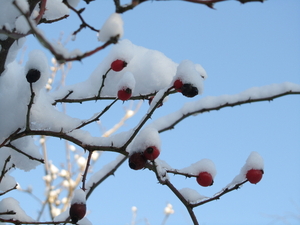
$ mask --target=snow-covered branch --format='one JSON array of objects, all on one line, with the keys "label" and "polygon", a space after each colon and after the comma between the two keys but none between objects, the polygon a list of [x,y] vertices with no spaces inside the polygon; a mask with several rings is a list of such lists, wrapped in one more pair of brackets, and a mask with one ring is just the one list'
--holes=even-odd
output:
[{"label": "snow-covered branch", "polygon": [[211,96],[205,97],[195,102],[186,103],[181,109],[166,116],[162,117],[150,124],[153,126],[161,132],[163,132],[174,128],[176,124],[177,124],[189,116],[222,109],[222,108],[231,107],[237,106],[250,103],[266,101],[271,101],[277,98],[288,95],[300,95],[300,85],[286,82],[281,84],[274,84],[266,86],[261,87],[257,87],[251,88],[238,94],[232,95],[224,95],[215,97]]}]

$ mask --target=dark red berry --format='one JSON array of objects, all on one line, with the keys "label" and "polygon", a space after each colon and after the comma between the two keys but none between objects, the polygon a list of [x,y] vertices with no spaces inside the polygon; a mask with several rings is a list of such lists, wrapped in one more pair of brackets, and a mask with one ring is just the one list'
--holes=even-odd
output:
[{"label": "dark red berry", "polygon": [[157,158],[159,156],[160,152],[156,146],[151,146],[147,148],[143,153],[144,157],[148,160],[153,160]]},{"label": "dark red berry", "polygon": [[181,89],[183,85],[182,81],[179,79],[175,80],[175,81],[173,85],[177,92],[181,92]]},{"label": "dark red berry", "polygon": [[75,224],[85,216],[86,212],[86,204],[79,203],[75,203],[71,205],[69,212],[69,214],[73,224]]},{"label": "dark red berry", "polygon": [[139,170],[144,168],[147,161],[143,154],[144,153],[138,152],[137,153],[133,153],[129,158],[129,166],[130,168],[135,170]]},{"label": "dark red berry", "polygon": [[197,176],[197,180],[198,184],[205,187],[213,185],[213,179],[211,174],[207,172],[202,172]]},{"label": "dark red berry", "polygon": [[250,183],[255,184],[259,182],[262,178],[263,174],[263,170],[254,169],[250,169],[252,170],[247,171],[246,177]]},{"label": "dark red berry", "polygon": [[39,80],[39,79],[41,75],[40,71],[36,69],[31,69],[27,72],[26,77],[27,81],[30,83],[34,83]]},{"label": "dark red berry", "polygon": [[181,91],[184,96],[189,97],[193,97],[197,95],[198,95],[198,91],[197,87],[195,87],[191,84],[183,84],[181,88]]},{"label": "dark red berry", "polygon": [[130,98],[132,94],[132,90],[129,88],[124,88],[126,89],[122,89],[118,91],[118,98],[121,100],[125,101],[129,99],[130,99]]},{"label": "dark red berry", "polygon": [[111,64],[111,69],[114,71],[118,72],[122,70],[123,68],[127,66],[127,62],[118,59],[118,60],[113,61]]}]

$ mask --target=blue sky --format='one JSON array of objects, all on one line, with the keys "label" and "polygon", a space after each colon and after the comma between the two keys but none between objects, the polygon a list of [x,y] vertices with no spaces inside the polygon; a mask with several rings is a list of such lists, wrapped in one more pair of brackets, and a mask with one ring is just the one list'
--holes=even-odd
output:
[{"label": "blue sky", "polygon": [[[265,174],[262,181],[256,185],[246,184],[240,189],[224,196],[220,200],[206,204],[195,209],[200,225],[250,224],[254,225],[271,224],[287,224],[279,218],[284,217],[291,224],[299,224],[300,217],[300,163],[300,103],[299,96],[286,96],[271,102],[254,103],[203,114],[186,119],[172,130],[161,134],[163,150],[160,157],[174,167],[180,169],[203,158],[208,158],[214,161],[218,172],[213,186],[208,188],[199,187],[194,179],[188,179],[178,176],[172,176],[171,180],[177,188],[191,187],[204,195],[211,196],[220,190],[237,175],[251,151],[258,151],[265,159]],[[288,81],[300,84],[300,1],[269,0],[262,4],[256,3],[243,4],[233,1],[216,4],[215,11],[201,5],[178,1],[146,2],[123,15],[125,33],[123,39],[129,39],[135,44],[160,51],[177,63],[185,59],[201,64],[207,72],[208,78],[205,82],[203,95],[195,97],[214,96],[238,93],[252,87]],[[131,206],[137,206],[139,224],[145,224],[144,217],[152,224],[161,224],[164,216],[163,210],[167,203],[172,203],[176,214],[171,215],[167,223],[174,225],[192,224],[185,208],[168,188],[158,184],[154,174],[148,171],[131,171],[126,162],[114,176],[107,179],[88,201],[89,214],[88,218],[95,224],[131,224]],[[80,62],[75,62],[66,82],[70,84],[85,80],[107,54],[110,48]],[[83,15],[87,22],[98,29],[114,9],[113,1],[98,1],[90,3]],[[74,20],[57,23],[52,29],[50,25],[44,25],[40,27],[51,40],[58,38],[60,31],[64,31],[64,38],[77,29],[78,19],[73,15]],[[86,29],[78,35],[75,42],[69,42],[67,47],[88,50],[100,45],[94,33]],[[153,120],[180,108],[184,103],[196,100],[185,98],[179,94],[171,97],[165,105],[157,110]],[[34,181],[43,175],[43,169],[41,165],[34,173],[26,173],[26,181],[23,172],[13,172],[21,177],[16,179],[24,186],[31,184],[41,196],[44,190],[36,188],[42,183]],[[98,110],[103,104],[67,105],[67,112],[84,119],[88,110]],[[121,104],[114,107],[113,116],[106,117],[102,122],[107,129],[113,126],[124,114],[123,107],[128,107],[129,103]],[[16,194],[30,216],[34,216],[37,210],[34,200],[24,194]],[[133,127],[147,110],[148,105],[146,101],[135,117],[127,121],[120,131],[124,131]],[[64,145],[56,140],[49,145],[51,159],[58,161]],[[106,154],[97,163],[95,170],[100,168],[111,159],[115,158],[115,154]],[[28,38],[26,51],[43,47],[32,38]],[[91,126],[94,135],[101,135],[99,127]],[[28,201],[32,202],[32,207],[28,207]],[[294,219],[293,215],[298,215],[298,220]]]}]

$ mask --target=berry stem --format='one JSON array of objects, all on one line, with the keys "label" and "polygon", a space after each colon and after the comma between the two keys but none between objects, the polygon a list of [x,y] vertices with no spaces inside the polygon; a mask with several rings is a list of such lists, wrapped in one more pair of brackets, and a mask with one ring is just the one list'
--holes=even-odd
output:
[{"label": "berry stem", "polygon": [[30,83],[31,96],[30,101],[28,105],[28,108],[26,118],[26,131],[29,131],[30,129],[30,114],[31,108],[33,104],[33,99],[34,101],[35,94],[33,90],[32,83]]}]

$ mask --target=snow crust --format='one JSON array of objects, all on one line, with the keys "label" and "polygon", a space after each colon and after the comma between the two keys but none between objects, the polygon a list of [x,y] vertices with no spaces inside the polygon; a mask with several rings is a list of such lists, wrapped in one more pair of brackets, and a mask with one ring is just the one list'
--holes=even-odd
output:
[{"label": "snow crust", "polygon": [[190,188],[182,188],[184,189],[180,189],[179,191],[184,198],[190,203],[195,203],[200,201],[206,198],[207,198],[207,197],[200,194],[195,190]]},{"label": "snow crust", "polygon": [[123,27],[123,21],[121,15],[117,13],[114,13],[110,15],[110,16],[105,22],[100,30],[98,34],[98,40],[102,42],[106,42],[110,40],[110,38],[114,37],[118,35],[120,39],[122,37],[124,32]]},{"label": "snow crust", "polygon": [[71,205],[76,203],[81,204],[86,204],[86,196],[85,192],[81,189],[78,189],[74,191],[74,195],[71,201]]},{"label": "snow crust", "polygon": [[[46,2],[46,9],[44,14],[43,17],[44,18],[48,20],[53,20],[61,18],[66,15],[69,15],[70,11],[68,7],[61,1],[63,0],[51,0]],[[39,4],[37,4],[36,9],[38,12],[39,10]]]},{"label": "snow crust", "polygon": [[0,202],[0,212],[13,211],[17,213],[13,215],[1,215],[1,218],[9,220],[7,219],[10,219],[17,220],[27,222],[35,222],[35,220],[34,220],[26,214],[24,210],[20,207],[19,202],[13,198],[9,197],[9,198],[2,199]]},{"label": "snow crust", "polygon": [[128,147],[127,151],[131,153],[132,152],[144,152],[144,150],[151,146],[156,146],[160,152],[161,148],[161,142],[159,134],[157,130],[151,127],[145,127],[147,128],[142,129],[138,135],[136,137],[132,143],[133,144]]},{"label": "snow crust", "polygon": [[127,72],[126,71],[120,80],[117,86],[118,86],[118,90],[122,90],[128,88],[129,88],[133,91],[135,87],[136,81],[135,83],[135,79],[132,73],[128,71]]},{"label": "snow crust", "polygon": [[200,174],[202,172],[207,172],[211,174],[213,178],[216,176],[217,171],[214,162],[209,159],[201,159],[201,160],[197,162],[192,164],[188,167],[186,167],[182,169],[179,170],[179,172],[191,174],[196,175]]}]

